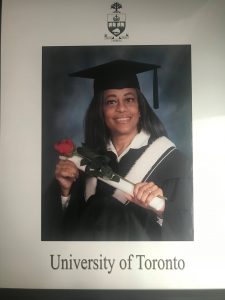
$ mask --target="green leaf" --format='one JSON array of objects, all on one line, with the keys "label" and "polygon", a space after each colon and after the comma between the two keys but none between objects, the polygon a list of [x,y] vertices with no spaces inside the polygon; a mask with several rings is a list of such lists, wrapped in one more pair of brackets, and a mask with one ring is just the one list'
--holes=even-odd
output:
[{"label": "green leaf", "polygon": [[89,161],[88,159],[84,158],[83,158],[80,163],[81,166],[88,165]]},{"label": "green leaf", "polygon": [[109,164],[110,160],[109,156],[101,155],[97,154],[93,152],[84,144],[82,144],[82,147],[78,147],[77,150],[78,154],[82,155],[84,157],[81,161],[80,165],[82,166],[86,165],[85,169],[85,173],[89,176],[93,176],[97,177],[106,178],[113,181],[119,182],[121,180],[120,179],[119,175],[115,174],[108,164]]},{"label": "green leaf", "polygon": [[112,180],[116,182],[119,182],[120,180],[120,176],[116,174],[114,176],[113,174]]}]

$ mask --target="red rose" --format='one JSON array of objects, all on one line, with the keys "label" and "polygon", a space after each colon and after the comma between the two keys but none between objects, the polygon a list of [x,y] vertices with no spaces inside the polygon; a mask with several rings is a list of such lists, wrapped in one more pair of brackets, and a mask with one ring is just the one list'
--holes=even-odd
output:
[{"label": "red rose", "polygon": [[54,149],[61,155],[67,156],[68,157],[72,156],[72,154],[75,150],[76,147],[75,146],[72,140],[70,139],[65,139],[59,142],[54,145]]}]

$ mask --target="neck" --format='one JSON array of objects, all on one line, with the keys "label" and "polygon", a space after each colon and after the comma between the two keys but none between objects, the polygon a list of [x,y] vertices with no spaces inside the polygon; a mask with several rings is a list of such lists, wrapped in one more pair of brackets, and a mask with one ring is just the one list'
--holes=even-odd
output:
[{"label": "neck", "polygon": [[117,152],[118,156],[129,146],[135,136],[136,136],[137,132],[134,133],[130,135],[116,135],[112,136],[112,142]]}]

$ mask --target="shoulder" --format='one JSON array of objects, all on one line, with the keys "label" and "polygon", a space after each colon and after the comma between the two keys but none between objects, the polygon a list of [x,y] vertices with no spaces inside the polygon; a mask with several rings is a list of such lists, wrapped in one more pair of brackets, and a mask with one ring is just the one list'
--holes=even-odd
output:
[{"label": "shoulder", "polygon": [[190,159],[179,150],[179,149],[175,148],[161,161],[155,169],[155,173],[161,173],[165,179],[174,178],[179,178],[190,177],[192,170],[192,164],[191,159]]},{"label": "shoulder", "polygon": [[[153,177],[161,176],[166,179],[172,178],[185,177],[189,176],[191,174],[192,166],[192,160],[183,153],[178,149],[176,147],[174,143],[165,137],[161,137],[149,144],[149,153],[151,157],[155,155],[155,163],[151,168],[150,172]],[[149,159],[150,161],[150,156]]]}]

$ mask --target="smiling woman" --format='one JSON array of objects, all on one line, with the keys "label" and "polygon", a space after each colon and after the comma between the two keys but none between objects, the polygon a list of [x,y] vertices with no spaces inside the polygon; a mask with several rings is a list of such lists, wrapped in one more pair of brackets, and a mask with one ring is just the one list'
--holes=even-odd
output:
[{"label": "smiling woman", "polygon": [[[157,107],[157,70],[159,66],[120,60],[71,74],[75,76],[94,79],[94,97],[90,104],[85,117],[85,143],[91,150],[107,156],[110,160],[109,164],[113,171],[135,184],[133,195],[129,195],[116,189],[93,177],[87,177],[84,173],[80,173],[74,162],[60,160],[57,164],[55,174],[56,179],[48,193],[47,200],[50,219],[48,223],[51,239],[86,240],[193,240],[192,213],[192,200],[190,196],[190,166],[182,154],[168,138],[164,126],[155,114],[142,94],[136,74],[142,72],[153,70],[155,86],[154,102]],[[164,196],[168,199],[159,211],[148,207],[156,196]]]},{"label": "smiling woman", "polygon": [[[111,133],[111,136],[113,144],[116,145],[116,139],[122,139],[123,147],[126,148],[138,132],[138,125],[140,117],[136,90],[133,88],[126,88],[124,89],[111,89],[104,91],[103,96],[103,113],[106,126]],[[118,155],[122,152],[123,148],[116,148]]]}]

